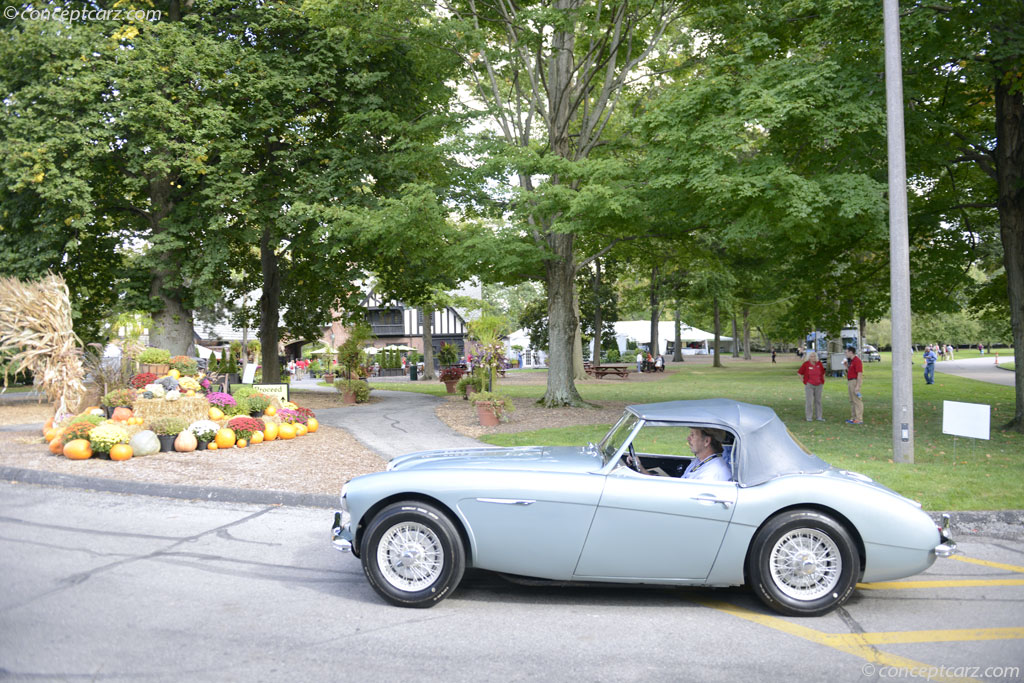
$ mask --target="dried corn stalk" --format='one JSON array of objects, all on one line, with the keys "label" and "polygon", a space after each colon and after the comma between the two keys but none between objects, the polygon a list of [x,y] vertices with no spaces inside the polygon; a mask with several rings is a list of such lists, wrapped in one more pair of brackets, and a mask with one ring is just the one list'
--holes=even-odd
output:
[{"label": "dried corn stalk", "polygon": [[39,281],[26,283],[13,278],[0,278],[0,354],[14,352],[4,372],[4,391],[8,383],[8,373],[15,374],[27,369],[33,373],[38,384],[53,403],[57,417],[65,415],[78,406],[85,394],[81,341],[73,331],[69,291],[63,278],[52,273]]}]

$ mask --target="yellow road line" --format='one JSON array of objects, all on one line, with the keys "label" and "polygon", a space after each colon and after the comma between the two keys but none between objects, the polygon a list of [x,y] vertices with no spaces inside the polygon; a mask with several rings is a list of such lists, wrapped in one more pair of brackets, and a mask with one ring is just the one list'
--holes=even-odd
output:
[{"label": "yellow road line", "polygon": [[1024,585],[1024,579],[958,579],[954,580],[931,580],[863,583],[857,584],[857,589],[882,590],[917,589],[959,587],[1000,586],[1019,586]]},{"label": "yellow road line", "polygon": [[961,555],[953,555],[950,559],[973,564],[994,568],[1002,569],[1018,573],[1024,573],[1024,566],[1021,566],[978,559]]},{"label": "yellow road line", "polygon": [[999,627],[995,628],[961,629],[928,630],[899,632],[879,632],[845,635],[840,637],[854,637],[861,642],[874,645],[885,644],[953,642],[1014,639],[1024,639],[1024,628],[1012,627]]},{"label": "yellow road line", "polygon": [[[872,664],[889,667],[901,667],[930,670],[934,668],[911,659],[878,651],[872,647],[870,642],[865,636],[870,634],[830,634],[789,622],[781,618],[760,614],[721,601],[697,600],[700,604],[766,627],[861,658]],[[936,678],[930,680],[957,681],[975,681],[976,679]]]}]

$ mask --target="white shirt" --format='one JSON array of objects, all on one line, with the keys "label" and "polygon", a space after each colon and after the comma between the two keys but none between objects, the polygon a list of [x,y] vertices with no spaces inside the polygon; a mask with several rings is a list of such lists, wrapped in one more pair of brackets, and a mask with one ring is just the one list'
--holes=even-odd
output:
[{"label": "white shirt", "polygon": [[732,479],[732,474],[728,465],[720,453],[706,460],[702,463],[695,457],[683,474],[682,478],[687,479],[691,479],[721,481],[728,481]]},{"label": "white shirt", "polygon": [[643,361],[643,357],[642,353],[638,353],[636,360],[637,363],[641,363]]}]

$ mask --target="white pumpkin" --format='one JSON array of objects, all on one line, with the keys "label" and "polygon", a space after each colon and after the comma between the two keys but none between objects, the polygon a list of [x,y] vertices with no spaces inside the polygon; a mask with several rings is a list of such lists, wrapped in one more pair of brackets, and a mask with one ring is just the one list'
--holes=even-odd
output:
[{"label": "white pumpkin", "polygon": [[169,401],[173,401],[178,400],[181,396],[180,391],[176,390],[171,390],[166,393],[165,400]]},{"label": "white pumpkin", "polygon": [[155,432],[148,430],[144,430],[135,434],[130,441],[134,456],[142,456],[154,454],[160,451],[160,442]]},{"label": "white pumpkin", "polygon": [[145,386],[144,391],[148,391],[152,393],[154,398],[163,398],[166,393],[165,389],[162,385],[158,384],[149,384]]}]

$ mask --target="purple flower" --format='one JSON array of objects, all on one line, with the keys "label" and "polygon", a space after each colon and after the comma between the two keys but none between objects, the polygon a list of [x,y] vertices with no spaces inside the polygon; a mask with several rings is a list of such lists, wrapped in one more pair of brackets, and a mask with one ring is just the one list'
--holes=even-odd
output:
[{"label": "purple flower", "polygon": [[221,392],[214,392],[207,395],[207,399],[210,404],[218,406],[222,408],[228,406],[234,406],[237,404],[235,399],[229,394]]}]

